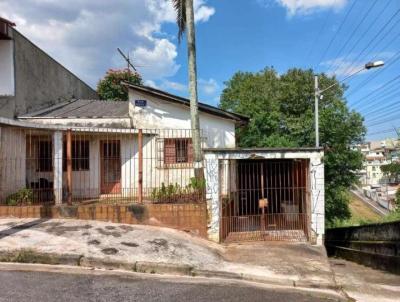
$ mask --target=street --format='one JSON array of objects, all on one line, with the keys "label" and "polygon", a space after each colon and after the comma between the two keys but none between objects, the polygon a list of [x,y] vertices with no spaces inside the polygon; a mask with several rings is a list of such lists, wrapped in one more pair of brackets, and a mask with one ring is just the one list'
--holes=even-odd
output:
[{"label": "street", "polygon": [[206,280],[198,278],[164,277],[159,277],[152,275],[122,274],[94,271],[86,271],[70,268],[71,273],[40,271],[21,271],[9,269],[0,271],[0,290],[1,294],[0,301],[39,301],[43,302],[50,301],[173,301],[285,301],[338,301],[337,297],[314,291],[304,291],[281,288],[269,288],[248,283],[230,282],[214,279]]}]

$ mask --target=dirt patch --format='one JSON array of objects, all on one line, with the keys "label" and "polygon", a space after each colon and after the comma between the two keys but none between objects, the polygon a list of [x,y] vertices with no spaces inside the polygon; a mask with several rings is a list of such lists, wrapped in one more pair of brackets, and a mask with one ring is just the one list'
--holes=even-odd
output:
[{"label": "dirt patch", "polygon": [[138,247],[139,245],[139,244],[132,242],[121,242],[121,244],[129,247]]},{"label": "dirt patch", "polygon": [[135,230],[134,229],[134,227],[127,225],[120,225],[119,228],[127,232]]},{"label": "dirt patch", "polygon": [[113,226],[105,226],[105,229],[109,230],[113,230],[117,227]]},{"label": "dirt patch", "polygon": [[99,245],[100,243],[101,242],[95,239],[88,242],[89,245]]},{"label": "dirt patch", "polygon": [[52,226],[47,228],[46,231],[46,232],[57,235],[58,236],[62,235],[68,232],[77,232],[83,230],[87,230],[93,227],[91,225],[75,226],[67,226],[59,225],[57,226]]},{"label": "dirt patch", "polygon": [[108,231],[101,228],[97,228],[96,230],[102,235],[109,236],[117,237],[121,237],[121,234],[117,231]]},{"label": "dirt patch", "polygon": [[82,233],[82,236],[89,236],[91,234],[89,232],[86,232]]},{"label": "dirt patch", "polygon": [[105,248],[101,250],[102,252],[103,253],[107,255],[114,255],[118,253],[118,250],[114,248]]},{"label": "dirt patch", "polygon": [[168,241],[164,239],[160,238],[156,238],[156,239],[149,241],[147,241],[148,243],[152,245],[152,249],[157,252],[161,250],[167,250],[168,248]]}]

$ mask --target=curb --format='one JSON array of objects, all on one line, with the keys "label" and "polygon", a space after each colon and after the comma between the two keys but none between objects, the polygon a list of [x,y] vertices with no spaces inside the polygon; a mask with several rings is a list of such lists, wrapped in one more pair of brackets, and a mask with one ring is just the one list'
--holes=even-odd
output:
[{"label": "curb", "polygon": [[141,273],[162,274],[196,277],[217,278],[248,281],[253,282],[274,285],[293,287],[305,288],[337,290],[340,288],[336,285],[324,284],[319,282],[307,281],[297,281],[290,279],[280,279],[264,277],[255,275],[234,273],[223,271],[216,271],[197,269],[192,266],[183,264],[183,265],[158,262],[152,262],[140,261],[130,262],[116,261],[93,257],[86,257],[82,255],[77,255],[67,254],[63,255],[51,253],[38,252],[31,249],[20,249],[22,250],[4,251],[0,251],[0,262],[26,263],[41,264],[78,266],[89,268],[97,268],[109,270],[122,270]]},{"label": "curb", "polygon": [[22,250],[6,251],[0,251],[0,262],[6,262],[29,263],[35,263],[57,265],[67,265],[78,266],[80,265],[80,261],[82,257],[81,255],[63,254],[59,254],[38,252],[30,249],[20,249]]}]

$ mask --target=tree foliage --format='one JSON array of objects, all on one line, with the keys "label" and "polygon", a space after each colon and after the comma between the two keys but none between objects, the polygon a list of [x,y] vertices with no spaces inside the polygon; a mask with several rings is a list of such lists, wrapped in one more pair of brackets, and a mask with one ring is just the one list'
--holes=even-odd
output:
[{"label": "tree foliage", "polygon": [[381,171],[385,174],[393,178],[396,178],[400,177],[400,163],[396,162],[394,162],[389,164],[383,165],[381,167]]},{"label": "tree foliage", "polygon": [[[220,107],[226,110],[242,114],[251,118],[248,125],[237,130],[237,135],[239,146],[246,147],[302,147],[315,145],[314,120],[314,75],[312,70],[291,69],[284,74],[280,75],[272,68],[267,68],[257,73],[243,72],[237,72],[230,80],[225,83],[226,86],[222,93]],[[321,89],[336,83],[337,85],[325,92],[323,98],[320,102],[320,141],[325,150],[325,180],[326,217],[328,224],[337,219],[341,220],[351,217],[348,205],[349,198],[347,192],[348,188],[357,181],[356,170],[362,168],[362,154],[350,149],[350,145],[361,142],[365,134],[365,129],[361,115],[348,109],[343,97],[345,86],[339,84],[335,78],[320,74],[319,79]]]},{"label": "tree foliage", "polygon": [[140,75],[127,69],[119,70],[109,69],[103,79],[100,80],[97,85],[97,92],[101,99],[107,100],[118,101],[118,100],[127,101],[128,99],[128,92],[126,87],[121,82],[125,82],[138,85],[142,85],[142,79]]}]

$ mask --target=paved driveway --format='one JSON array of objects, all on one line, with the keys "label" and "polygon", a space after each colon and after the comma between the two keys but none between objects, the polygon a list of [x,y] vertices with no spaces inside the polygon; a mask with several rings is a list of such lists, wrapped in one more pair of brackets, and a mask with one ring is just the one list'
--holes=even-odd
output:
[{"label": "paved driveway", "polygon": [[239,263],[264,267],[270,271],[280,275],[285,275],[298,276],[299,280],[306,282],[312,280],[318,283],[332,286],[335,284],[332,271],[326,253],[325,248],[321,246],[313,246],[307,243],[271,242],[265,241],[263,242],[253,242],[237,244],[230,244],[226,246],[225,251],[223,255],[226,260]]}]

